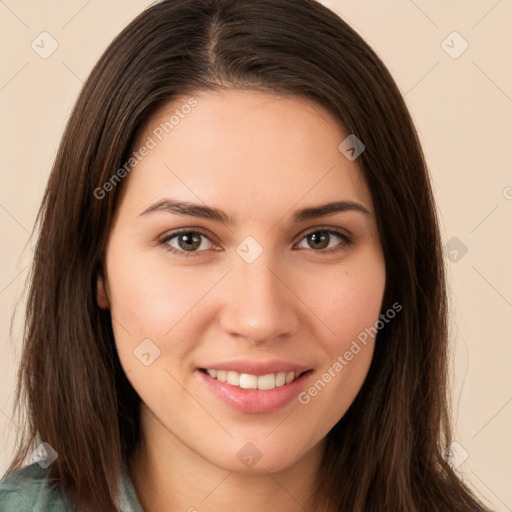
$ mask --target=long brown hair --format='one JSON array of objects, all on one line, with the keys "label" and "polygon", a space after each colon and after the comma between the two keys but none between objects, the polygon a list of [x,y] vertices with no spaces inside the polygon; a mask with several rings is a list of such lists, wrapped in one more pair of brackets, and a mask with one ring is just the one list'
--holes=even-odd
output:
[{"label": "long brown hair", "polygon": [[403,98],[384,64],[362,38],[334,13],[314,0],[164,0],[144,11],[116,37],[95,66],[81,92],[65,130],[38,215],[40,229],[30,281],[21,364],[18,376],[15,410],[25,401],[28,413],[24,434],[18,439],[15,456],[6,474],[19,469],[39,440],[47,442],[59,453],[48,474],[72,499],[76,507],[115,511],[119,473],[139,442],[139,398],[123,372],[115,349],[110,312],[97,307],[96,283],[122,182],[100,195],[97,190],[117,175],[129,158],[138,135],[151,117],[166,103],[179,96],[228,87],[255,89],[311,99],[327,108],[349,134],[355,134],[366,146],[358,160],[371,193],[385,258],[387,279],[382,311],[398,301],[404,309],[379,332],[368,377],[348,411],[328,434],[318,496],[327,496],[333,510],[359,512],[445,512],[486,510],[443,458],[443,451],[452,441],[447,395],[447,306],[444,263],[434,200],[420,143]]}]

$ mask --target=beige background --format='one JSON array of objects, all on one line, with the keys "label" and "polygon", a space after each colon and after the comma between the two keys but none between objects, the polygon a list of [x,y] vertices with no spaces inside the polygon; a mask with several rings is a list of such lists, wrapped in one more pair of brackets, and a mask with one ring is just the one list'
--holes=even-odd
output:
[{"label": "beige background", "polygon": [[[512,383],[511,379],[512,341],[510,332],[512,313],[512,194],[511,148],[512,134],[512,69],[510,55],[512,48],[512,0],[451,1],[401,0],[335,0],[322,2],[336,11],[364,37],[388,66],[406,98],[422,140],[431,171],[441,215],[444,244],[450,241],[451,260],[447,257],[452,299],[452,330],[453,406],[459,455],[469,455],[455,462],[463,478],[488,500],[496,512],[512,511]],[[11,337],[8,330],[15,301],[22,295],[32,252],[28,239],[63,128],[84,79],[108,43],[130,20],[152,2],[148,0],[78,0],[68,1],[0,0],[1,57],[0,80],[0,107],[1,111],[0,222],[2,237],[0,259],[0,472],[5,470],[11,453],[16,426],[11,421],[14,380],[20,345],[20,314]],[[58,49],[45,60],[30,47],[44,30],[58,42]],[[469,46],[459,57],[451,58],[463,49],[466,41]],[[463,243],[468,253],[460,252]]]}]

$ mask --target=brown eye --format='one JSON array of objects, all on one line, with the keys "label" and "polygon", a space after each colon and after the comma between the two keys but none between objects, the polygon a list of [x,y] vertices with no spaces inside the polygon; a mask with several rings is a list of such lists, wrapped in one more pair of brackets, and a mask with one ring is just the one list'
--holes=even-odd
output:
[{"label": "brown eye", "polygon": [[[192,256],[197,253],[206,251],[214,246],[207,234],[201,231],[193,230],[182,230],[166,235],[159,243],[165,246],[166,250],[180,256]],[[339,231],[331,229],[318,229],[304,236],[300,243],[305,239],[307,246],[300,247],[323,253],[328,253],[340,251],[350,246],[353,242],[348,236]],[[338,243],[335,242],[338,238]]]},{"label": "brown eye", "polygon": [[[303,239],[307,241],[308,247],[302,247],[312,249],[318,252],[334,252],[342,249],[346,246],[351,244],[352,242],[344,233],[330,229],[323,229],[308,233]],[[342,243],[332,243],[337,237]]]},{"label": "brown eye", "polygon": [[[199,231],[180,231],[171,234],[162,239],[159,243],[167,245],[169,251],[177,253],[189,253],[200,252],[209,249],[213,243],[209,239],[206,234]],[[207,241],[205,246],[203,239]],[[188,254],[182,254],[186,256]]]}]

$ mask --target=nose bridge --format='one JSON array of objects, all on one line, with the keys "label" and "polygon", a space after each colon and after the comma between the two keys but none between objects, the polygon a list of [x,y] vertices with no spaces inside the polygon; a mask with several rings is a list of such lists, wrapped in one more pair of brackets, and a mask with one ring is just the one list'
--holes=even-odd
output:
[{"label": "nose bridge", "polygon": [[249,263],[242,258],[238,259],[229,277],[229,283],[226,290],[228,294],[221,316],[221,327],[225,332],[242,336],[257,344],[269,341],[281,335],[293,332],[296,328],[298,318],[293,294],[283,282],[275,263],[268,253],[264,252],[254,261]]}]

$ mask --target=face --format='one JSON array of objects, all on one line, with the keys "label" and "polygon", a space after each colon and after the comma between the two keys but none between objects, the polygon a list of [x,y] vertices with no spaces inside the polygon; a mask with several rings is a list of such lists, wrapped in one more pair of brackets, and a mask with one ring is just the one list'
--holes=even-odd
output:
[{"label": "face", "polygon": [[[385,283],[385,267],[371,197],[357,162],[349,160],[337,147],[348,136],[328,111],[307,99],[274,96],[256,90],[195,93],[193,107],[186,108],[188,97],[173,101],[150,121],[134,148],[140,157],[126,179],[106,249],[104,277],[98,280],[98,304],[111,310],[116,346],[123,369],[142,401],[143,428],[148,439],[158,436],[223,469],[239,472],[280,471],[307,456],[346,412],[366,378],[374,348],[374,338],[363,334],[379,320]],[[170,129],[169,120],[177,109],[179,113]]]}]

